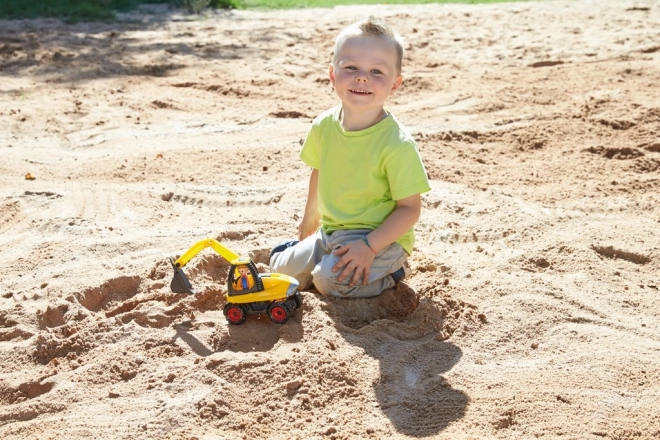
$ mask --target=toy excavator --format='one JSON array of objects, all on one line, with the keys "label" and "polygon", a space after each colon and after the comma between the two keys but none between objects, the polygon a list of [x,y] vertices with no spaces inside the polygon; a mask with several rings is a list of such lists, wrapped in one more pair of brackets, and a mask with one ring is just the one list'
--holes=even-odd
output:
[{"label": "toy excavator", "polygon": [[266,313],[274,323],[282,324],[287,321],[294,310],[302,305],[302,296],[297,290],[299,284],[295,278],[283,274],[271,273],[258,273],[256,266],[249,257],[241,257],[214,239],[206,238],[196,243],[176,260],[169,258],[174,270],[174,276],[170,285],[172,292],[193,294],[197,293],[182,268],[195,256],[207,247],[211,247],[231,264],[227,284],[226,303],[223,312],[228,322],[235,325],[241,324],[247,319],[247,314],[260,313]]}]

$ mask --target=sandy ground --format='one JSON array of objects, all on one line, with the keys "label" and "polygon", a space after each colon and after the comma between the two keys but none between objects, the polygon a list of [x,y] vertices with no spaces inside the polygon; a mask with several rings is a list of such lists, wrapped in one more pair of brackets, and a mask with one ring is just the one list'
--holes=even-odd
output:
[{"label": "sandy ground", "polygon": [[[527,439],[660,439],[660,5],[652,0],[582,1],[472,5],[381,6],[274,12],[221,12],[197,19],[158,5],[109,24],[63,24],[55,20],[0,21],[0,439]],[[250,255],[266,273],[270,246],[294,235],[305,200],[308,171],[297,156],[312,117],[337,102],[326,76],[334,36],[346,23],[373,14],[385,17],[406,37],[405,84],[388,107],[415,133],[434,189],[425,195],[410,279],[372,300],[330,300],[305,290],[304,304],[287,323],[278,326],[262,315],[251,315],[242,326],[228,326],[222,312],[228,263],[208,249],[188,264],[188,274],[200,293],[196,296],[171,293],[169,257],[179,255],[198,240],[212,236],[239,254]]]}]

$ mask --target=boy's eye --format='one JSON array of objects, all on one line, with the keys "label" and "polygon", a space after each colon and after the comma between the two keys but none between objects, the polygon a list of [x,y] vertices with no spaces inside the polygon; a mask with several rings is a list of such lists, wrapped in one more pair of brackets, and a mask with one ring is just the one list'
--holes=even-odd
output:
[{"label": "boy's eye", "polygon": [[381,71],[377,69],[373,69],[371,72],[375,74],[382,74],[382,72]]}]

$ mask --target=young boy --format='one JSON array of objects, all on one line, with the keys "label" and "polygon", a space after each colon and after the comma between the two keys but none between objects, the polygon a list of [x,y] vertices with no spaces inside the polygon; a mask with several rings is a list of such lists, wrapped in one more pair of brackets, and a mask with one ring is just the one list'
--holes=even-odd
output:
[{"label": "young boy", "polygon": [[414,139],[393,115],[384,108],[384,103],[402,84],[401,67],[403,55],[402,38],[383,22],[371,17],[346,27],[337,37],[332,61],[329,67],[329,78],[342,104],[319,115],[314,121],[300,153],[301,160],[312,167],[305,211],[298,230],[299,241],[290,241],[278,244],[271,252],[270,264],[272,272],[284,273],[298,279],[301,289],[309,288],[312,282],[321,294],[328,296],[359,298],[375,296],[392,287],[409,273],[407,258],[413,249],[414,240],[413,227],[419,218],[421,210],[421,194],[431,189]]}]

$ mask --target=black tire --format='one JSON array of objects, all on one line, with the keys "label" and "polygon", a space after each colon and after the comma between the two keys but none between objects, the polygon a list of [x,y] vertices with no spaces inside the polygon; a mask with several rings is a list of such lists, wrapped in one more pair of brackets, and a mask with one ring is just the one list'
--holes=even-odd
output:
[{"label": "black tire", "polygon": [[300,293],[301,292],[296,292],[294,299],[296,308],[298,308],[302,306],[303,301],[302,296]]},{"label": "black tire", "polygon": [[246,321],[247,316],[247,312],[244,306],[237,304],[227,303],[223,310],[224,315],[229,323],[235,325],[239,325]]},{"label": "black tire", "polygon": [[291,311],[290,307],[286,303],[279,301],[274,301],[268,308],[268,314],[272,322],[278,324],[282,324],[286,322],[289,318]]}]

